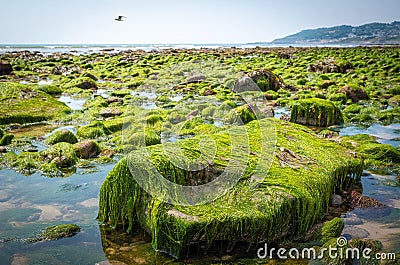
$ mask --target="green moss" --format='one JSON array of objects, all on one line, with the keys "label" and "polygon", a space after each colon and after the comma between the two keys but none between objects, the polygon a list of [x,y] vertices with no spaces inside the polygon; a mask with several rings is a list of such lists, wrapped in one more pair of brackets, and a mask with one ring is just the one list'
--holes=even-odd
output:
[{"label": "green moss", "polygon": [[55,85],[39,85],[37,89],[41,91],[50,95],[58,95],[62,93],[62,89],[58,87]]},{"label": "green moss", "polygon": [[45,229],[40,237],[41,240],[57,240],[63,238],[75,236],[76,234],[80,232],[80,228],[78,225],[72,224],[62,224],[60,225],[52,226]]},{"label": "green moss", "polygon": [[228,113],[227,122],[231,124],[247,124],[247,123],[256,119],[256,115],[254,113],[251,109],[251,107],[247,105],[243,105],[243,106],[236,107],[236,108],[232,110]]},{"label": "green moss", "polygon": [[64,142],[59,142],[40,152],[40,155],[45,162],[52,163],[56,164],[58,168],[61,168],[73,166],[78,160],[78,158],[76,154],[72,144]]},{"label": "green moss", "polygon": [[103,122],[99,121],[95,121],[88,125],[80,127],[77,131],[77,137],[85,139],[94,139],[100,137],[104,137],[110,134],[112,134],[111,133],[104,124]]},{"label": "green moss", "polygon": [[311,98],[309,99],[304,99],[296,101],[292,104],[291,117],[290,121],[301,124],[322,127],[326,127],[335,124],[340,124],[344,121],[341,113],[339,109],[331,102],[327,100],[316,98]]},{"label": "green moss", "polygon": [[321,243],[325,243],[326,242],[333,238],[338,238],[341,234],[344,227],[344,222],[341,218],[337,217],[335,217],[335,218],[325,223],[322,228],[321,232],[322,240],[321,238]]},{"label": "green moss", "polygon": [[[120,161],[108,175],[101,188],[98,219],[102,222],[108,222],[114,227],[120,222],[130,231],[137,222],[152,235],[152,247],[178,257],[188,246],[199,241],[205,241],[209,247],[215,239],[252,242],[282,240],[302,234],[327,211],[330,195],[337,189],[344,188],[360,178],[363,167],[362,160],[354,157],[344,148],[333,142],[319,138],[313,132],[302,126],[273,119],[277,127],[277,145],[279,149],[275,155],[270,170],[258,169],[260,147],[260,124],[271,120],[249,122],[246,126],[251,153],[244,174],[236,185],[224,195],[210,203],[192,206],[175,206],[163,203],[151,197],[140,187],[131,174],[125,158]],[[162,145],[146,147],[152,163],[163,176],[170,181],[184,185],[201,180],[206,176],[205,171],[189,172],[174,165],[164,153]],[[209,135],[216,145],[216,152],[212,162],[215,172],[222,172],[231,157],[230,137],[225,131]],[[175,147],[182,151],[188,159],[197,159],[200,153],[199,144],[205,135],[196,137],[169,144],[171,148]],[[265,176],[257,187],[253,187],[250,180],[256,169]],[[245,138],[239,138],[240,142],[246,143]],[[133,151],[132,156],[138,151]]]},{"label": "green moss", "polygon": [[127,89],[123,89],[125,90],[115,90],[111,92],[111,96],[120,97],[122,98],[128,95],[130,95],[131,91]]},{"label": "green moss", "polygon": [[63,116],[71,110],[63,103],[58,101],[51,96],[41,91],[37,91],[31,86],[14,83],[0,83],[0,105],[3,106],[0,110],[0,124],[21,123],[19,124],[37,122],[46,120],[50,120],[57,117]]},{"label": "green moss", "polygon": [[116,119],[107,120],[103,122],[104,125],[106,129],[106,131],[108,131],[112,133],[114,133],[122,130],[124,122],[124,118],[114,118]]},{"label": "green moss", "polygon": [[356,147],[356,151],[366,156],[367,158],[388,163],[399,163],[400,161],[400,150],[388,144],[370,143],[364,143],[357,148]]},{"label": "green moss", "polygon": [[10,145],[13,139],[14,139],[14,135],[12,134],[6,133],[8,134],[6,134],[1,137],[0,138],[0,146],[3,146]]},{"label": "green moss", "polygon": [[50,145],[52,145],[61,142],[66,142],[72,144],[74,144],[78,142],[77,138],[76,137],[71,131],[67,130],[60,130],[55,132],[45,139],[45,144]]}]

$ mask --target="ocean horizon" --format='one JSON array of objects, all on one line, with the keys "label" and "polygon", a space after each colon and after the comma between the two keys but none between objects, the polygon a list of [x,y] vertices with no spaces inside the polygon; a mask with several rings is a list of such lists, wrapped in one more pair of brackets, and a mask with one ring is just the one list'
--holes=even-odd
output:
[{"label": "ocean horizon", "polygon": [[72,53],[81,54],[94,53],[106,50],[114,52],[117,52],[129,50],[143,50],[147,52],[154,50],[175,49],[183,49],[222,48],[227,48],[231,47],[240,48],[273,47],[317,47],[352,47],[364,44],[317,44],[289,44],[285,45],[279,44],[273,44],[269,42],[255,42],[253,43],[222,43],[186,44],[131,44],[0,44],[0,54],[11,52],[15,52],[27,50],[30,51],[37,51],[43,53]]}]

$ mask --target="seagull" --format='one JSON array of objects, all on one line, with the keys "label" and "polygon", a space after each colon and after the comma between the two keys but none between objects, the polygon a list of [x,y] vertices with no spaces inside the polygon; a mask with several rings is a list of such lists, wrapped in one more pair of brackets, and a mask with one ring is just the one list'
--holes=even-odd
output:
[{"label": "seagull", "polygon": [[114,19],[117,21],[124,21],[124,19],[122,19],[127,17],[123,16],[119,15],[121,16],[119,16],[116,18]]}]

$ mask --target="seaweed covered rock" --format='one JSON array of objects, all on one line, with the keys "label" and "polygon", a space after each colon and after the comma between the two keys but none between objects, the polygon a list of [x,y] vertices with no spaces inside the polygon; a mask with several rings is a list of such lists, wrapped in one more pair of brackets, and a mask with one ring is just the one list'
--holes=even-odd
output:
[{"label": "seaweed covered rock", "polygon": [[351,70],[352,70],[353,66],[350,62],[344,61],[339,62],[337,61],[333,58],[328,58],[321,61],[318,61],[314,64],[310,64],[307,69],[310,72],[315,72],[324,74],[327,73],[345,73]]},{"label": "seaweed covered rock", "polygon": [[72,144],[64,142],[59,142],[40,152],[40,154],[43,160],[48,163],[52,163],[54,164],[59,168],[63,168],[73,166],[78,160],[78,158],[76,154]]},{"label": "seaweed covered rock", "polygon": [[0,134],[0,146],[3,146],[10,145],[13,139],[14,139],[14,135],[12,134],[7,133],[2,136]]},{"label": "seaweed covered rock", "polygon": [[89,139],[88,139],[77,143],[73,146],[77,156],[80,158],[86,159],[95,157],[99,155],[100,151],[100,147],[96,141]]},{"label": "seaweed covered rock", "polygon": [[347,98],[351,99],[353,103],[356,103],[361,100],[365,100],[368,99],[368,95],[367,94],[362,88],[346,86],[342,88],[337,92],[345,94]]},{"label": "seaweed covered rock", "polygon": [[111,134],[111,133],[104,124],[103,122],[99,121],[95,121],[90,124],[85,126],[80,127],[77,131],[77,135],[79,138],[90,139],[107,136],[107,135]]},{"label": "seaweed covered rock", "polygon": [[267,69],[256,70],[251,72],[246,76],[240,79],[234,84],[233,91],[238,92],[253,91],[260,90],[264,92],[269,90],[273,91],[277,91],[280,89],[285,87],[283,80],[269,70]]},{"label": "seaweed covered rock", "polygon": [[34,242],[45,241],[54,240],[58,240],[62,238],[72,237],[79,233],[81,229],[78,225],[72,224],[62,224],[60,225],[52,226],[47,228],[41,233],[37,236],[33,238],[30,238],[28,241],[32,243]]},{"label": "seaweed covered rock", "polygon": [[341,111],[331,102],[327,100],[316,98],[311,98],[307,99],[303,99],[299,100],[293,103],[291,113],[290,121],[293,122],[304,125],[323,127],[339,124],[343,123],[343,119]]},{"label": "seaweed covered rock", "polygon": [[[330,195],[337,189],[343,188],[360,179],[363,168],[363,161],[353,156],[347,149],[333,142],[320,138],[307,128],[303,126],[273,119],[251,121],[244,126],[237,126],[229,130],[242,128],[247,129],[249,150],[238,153],[231,151],[231,138],[227,130],[216,134],[202,135],[172,143],[151,146],[135,150],[128,155],[129,160],[124,157],[109,173],[100,190],[98,218],[100,222],[109,223],[113,228],[119,223],[130,232],[137,223],[152,236],[152,246],[156,249],[178,257],[192,244],[203,242],[207,249],[216,240],[256,242],[265,241],[270,243],[304,234],[328,209]],[[194,183],[210,183],[217,176],[226,169],[232,159],[243,159],[242,153],[248,154],[243,174],[233,187],[211,202],[193,205],[190,197],[183,197],[188,201],[188,205],[179,205],[162,202],[159,197],[154,197],[141,188],[134,176],[145,176],[149,171],[144,165],[151,163],[164,178],[173,183],[190,186]],[[199,147],[207,136],[215,145],[215,153],[211,158],[206,156],[202,160],[206,166],[195,171],[182,169],[170,160],[175,158],[175,153],[183,152],[188,159],[198,159],[200,154]],[[261,161],[262,148],[275,148],[277,145],[284,155],[272,155],[269,171]],[[272,121],[276,126],[276,142],[271,139],[264,145],[260,139],[260,134]],[[247,142],[245,136],[240,134],[234,136],[241,146]],[[252,179],[255,173],[260,176],[260,181],[255,187]],[[135,166],[135,172],[131,173],[128,163]],[[148,160],[142,156],[143,152],[149,153]],[[165,155],[164,146],[168,151],[172,156]],[[147,183],[149,187],[158,183]],[[211,170],[212,174],[205,172]]]},{"label": "seaweed covered rock", "polygon": [[12,67],[10,63],[6,61],[0,61],[0,75],[8,75],[13,71]]},{"label": "seaweed covered rock", "polygon": [[322,236],[321,243],[324,243],[328,241],[333,238],[336,238],[340,236],[343,230],[344,226],[344,222],[341,218],[337,217],[335,217],[335,218],[327,222],[322,226],[321,235]]},{"label": "seaweed covered rock", "polygon": [[61,142],[66,142],[72,144],[74,144],[78,142],[77,138],[76,137],[71,131],[67,130],[58,130],[46,138],[44,142],[48,145],[52,145]]},{"label": "seaweed covered rock", "polygon": [[400,150],[388,144],[382,144],[375,142],[370,142],[368,143],[362,143],[357,149],[356,147],[356,151],[364,155],[366,158],[383,162],[388,163],[399,163],[400,161]]},{"label": "seaweed covered rock", "polygon": [[63,103],[58,101],[51,96],[41,91],[37,90],[32,86],[26,85],[22,85],[15,83],[9,83],[5,82],[0,84],[0,104],[2,107],[0,110],[0,124],[4,124],[17,123],[21,124],[50,120],[56,117],[64,115],[72,110]]}]

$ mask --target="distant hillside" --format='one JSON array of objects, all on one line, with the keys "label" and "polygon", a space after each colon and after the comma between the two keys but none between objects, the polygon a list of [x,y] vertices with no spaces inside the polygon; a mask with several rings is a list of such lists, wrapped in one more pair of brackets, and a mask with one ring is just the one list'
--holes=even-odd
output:
[{"label": "distant hillside", "polygon": [[348,25],[344,25],[326,28],[311,29],[305,30],[289,36],[272,41],[271,44],[353,44],[400,44],[400,22],[396,21],[391,23],[372,23],[354,27]]}]

